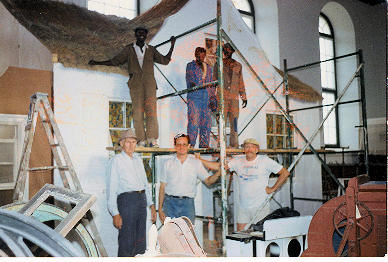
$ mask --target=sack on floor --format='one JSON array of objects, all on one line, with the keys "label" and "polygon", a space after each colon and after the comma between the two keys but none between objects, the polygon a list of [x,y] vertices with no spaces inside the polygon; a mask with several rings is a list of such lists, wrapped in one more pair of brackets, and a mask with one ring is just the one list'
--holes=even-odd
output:
[{"label": "sack on floor", "polygon": [[259,221],[255,224],[251,225],[251,227],[254,231],[258,231],[262,232],[264,223],[266,220],[282,218],[287,217],[301,216],[299,212],[288,207],[282,207],[284,208],[280,208],[274,211],[261,220]]},{"label": "sack on floor", "polygon": [[191,256],[198,256],[203,257],[207,255],[202,248],[195,234],[191,221],[187,217],[183,216],[182,217],[170,219],[166,218],[163,226],[159,231],[158,237],[158,241],[161,253],[164,255],[173,254],[179,254]]}]

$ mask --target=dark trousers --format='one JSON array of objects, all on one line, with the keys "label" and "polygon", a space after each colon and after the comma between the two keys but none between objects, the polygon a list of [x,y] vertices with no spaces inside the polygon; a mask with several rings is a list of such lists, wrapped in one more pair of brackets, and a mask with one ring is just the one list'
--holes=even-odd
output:
[{"label": "dark trousers", "polygon": [[119,247],[118,250],[118,257],[132,257],[138,254],[143,254],[146,249],[146,216],[147,218],[146,206],[147,206],[145,193],[128,192],[120,194],[117,198],[118,209],[120,214],[122,218],[123,223],[122,227],[119,231],[118,242]]}]

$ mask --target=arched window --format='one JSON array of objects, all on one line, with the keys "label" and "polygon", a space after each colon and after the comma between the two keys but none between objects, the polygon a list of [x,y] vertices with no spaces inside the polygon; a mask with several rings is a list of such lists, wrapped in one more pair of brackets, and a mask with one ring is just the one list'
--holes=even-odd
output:
[{"label": "arched window", "polygon": [[255,15],[254,8],[253,4],[251,0],[232,0],[233,3],[240,13],[242,18],[251,30],[255,33],[256,29],[255,28]]},{"label": "arched window", "polygon": [[[335,60],[320,63],[322,94],[323,98],[322,105],[333,104],[337,98],[336,75],[336,67]],[[322,12],[319,17],[319,36],[320,58],[321,61],[327,60],[335,57],[335,48],[334,33],[333,28],[328,18]],[[335,147],[339,145],[338,120],[337,110],[334,110],[324,124],[324,142],[326,146],[330,146]],[[323,108],[323,115],[325,117],[331,106],[327,106]]]},{"label": "arched window", "polygon": [[98,12],[107,15],[115,15],[120,17],[124,17],[130,19],[132,19],[141,13],[139,12],[140,8],[140,0],[88,0],[88,4],[87,8],[90,10]]}]

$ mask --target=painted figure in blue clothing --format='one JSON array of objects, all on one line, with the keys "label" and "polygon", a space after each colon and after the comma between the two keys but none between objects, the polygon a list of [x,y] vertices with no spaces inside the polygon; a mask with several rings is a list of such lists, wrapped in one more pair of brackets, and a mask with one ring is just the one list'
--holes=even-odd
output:
[{"label": "painted figure in blue clothing", "polygon": [[[193,148],[195,145],[199,129],[199,148],[205,148],[209,147],[211,123],[211,111],[209,107],[209,98],[215,95],[215,87],[210,87],[187,93],[188,107],[188,125],[187,130],[190,140],[190,144]],[[187,88],[189,89],[195,86],[200,86],[206,83],[211,82],[213,78],[213,74],[211,66],[210,66],[204,62],[206,55],[206,50],[200,46],[195,49],[195,60],[187,64],[186,71],[186,78]]]}]

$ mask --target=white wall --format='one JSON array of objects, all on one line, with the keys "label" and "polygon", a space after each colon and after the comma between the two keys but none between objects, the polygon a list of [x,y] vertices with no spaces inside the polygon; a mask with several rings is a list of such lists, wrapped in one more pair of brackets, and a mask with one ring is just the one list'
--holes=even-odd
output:
[{"label": "white wall", "polygon": [[52,70],[51,55],[48,49],[18,22],[9,12],[1,2],[0,4],[0,51],[1,55],[0,64],[0,76],[6,71],[9,66],[43,70]]},{"label": "white wall", "polygon": [[[85,193],[96,195],[98,199],[91,209],[98,229],[108,253],[111,256],[117,256],[117,231],[113,226],[111,217],[107,209],[106,198],[106,170],[108,165],[109,153],[106,149],[109,144],[108,118],[109,114],[109,98],[129,99],[129,93],[126,84],[127,79],[123,76],[115,74],[107,74],[99,72],[69,68],[65,68],[60,64],[54,64],[53,75],[54,73],[54,102],[55,116],[61,133],[81,184]],[[57,185],[59,180],[57,175],[54,180]]]}]

